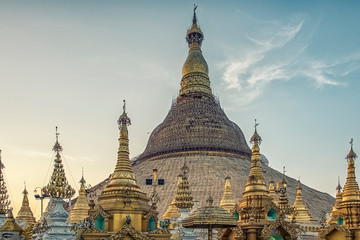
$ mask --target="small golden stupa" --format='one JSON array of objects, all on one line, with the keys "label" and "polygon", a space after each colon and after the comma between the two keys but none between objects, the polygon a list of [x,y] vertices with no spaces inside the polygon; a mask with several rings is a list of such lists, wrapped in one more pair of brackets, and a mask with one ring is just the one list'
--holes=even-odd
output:
[{"label": "small golden stupa", "polygon": [[300,180],[298,180],[298,182],[296,198],[293,205],[294,210],[294,214],[290,217],[297,223],[317,223],[317,220],[312,217],[305,204],[302,197],[302,189]]},{"label": "small golden stupa", "polygon": [[231,186],[230,181],[231,177],[229,176],[228,175],[225,179],[225,183],[224,192],[221,200],[220,203],[219,207],[220,207],[226,210],[230,213],[230,211],[234,208],[235,204],[236,206],[233,194],[231,190]]},{"label": "small golden stupa", "polygon": [[23,193],[24,196],[23,197],[22,205],[16,217],[16,220],[26,220],[26,223],[25,228],[28,226],[33,225],[36,223],[33,214],[29,205],[28,194],[28,192],[25,186]]},{"label": "small golden stupa", "polygon": [[[175,194],[168,208],[162,217],[164,219],[175,219],[180,217],[181,215],[179,208],[176,207],[175,202],[176,195]],[[177,184],[177,188],[179,188],[182,180],[182,176],[180,175],[179,174]]]},{"label": "small golden stupa", "polygon": [[149,199],[137,184],[135,176],[130,163],[129,152],[128,125],[130,125],[131,121],[126,112],[125,99],[124,101],[123,112],[118,121],[120,132],[118,153],[118,157],[115,169],[110,179],[110,183],[107,185],[99,198],[99,204],[91,211],[91,215],[95,222],[95,227],[106,232],[118,232],[126,223],[126,217],[130,216],[132,220],[131,225],[138,231],[145,232],[149,229],[145,217],[150,211]]},{"label": "small golden stupa", "polygon": [[70,219],[71,223],[75,223],[83,221],[84,219],[88,217],[88,211],[90,207],[89,206],[86,195],[86,191],[85,186],[86,182],[83,175],[80,181],[81,187],[80,185],[79,195],[76,202],[70,212]]}]

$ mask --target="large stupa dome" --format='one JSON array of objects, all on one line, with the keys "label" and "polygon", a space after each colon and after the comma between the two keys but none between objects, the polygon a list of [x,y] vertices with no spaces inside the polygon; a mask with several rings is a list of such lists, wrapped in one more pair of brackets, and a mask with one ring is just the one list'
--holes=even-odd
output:
[{"label": "large stupa dome", "polygon": [[[250,169],[250,161],[251,151],[240,128],[226,116],[219,103],[212,93],[208,72],[208,66],[201,52],[201,45],[203,38],[203,34],[199,27],[194,13],[192,25],[187,31],[186,38],[189,45],[189,52],[184,64],[179,94],[163,122],[154,129],[150,136],[145,150],[133,163],[133,168],[139,184],[143,190],[149,194],[152,192],[152,186],[145,185],[145,179],[151,178],[152,169],[157,169],[159,177],[165,179],[165,184],[157,188],[161,201],[158,206],[159,217],[166,211],[175,193],[177,178],[181,167],[185,162],[189,169],[188,178],[193,197],[199,201],[201,205],[205,205],[206,198],[211,191],[215,205],[219,204],[224,190],[225,177],[230,176],[232,181],[232,187],[236,203],[241,197]],[[309,208],[313,215],[319,217],[322,213],[330,211],[333,198],[327,194],[321,193],[304,185],[304,199],[309,202]],[[268,161],[263,157],[264,178],[269,182],[270,174],[276,179],[281,177],[282,173],[270,169],[267,165]],[[288,195],[290,202],[295,198],[297,181],[291,178],[287,178],[288,186]]]},{"label": "large stupa dome", "polygon": [[186,36],[190,49],[186,60],[183,66],[183,74],[179,96],[174,103],[164,121],[152,132],[145,150],[137,159],[137,163],[152,158],[160,158],[174,156],[194,154],[221,155],[227,155],[231,154],[246,158],[250,157],[251,151],[240,128],[236,124],[229,120],[220,106],[219,102],[213,96],[210,86],[210,81],[208,75],[208,66],[201,52],[201,44],[203,39],[203,35],[194,17],[193,23]]}]

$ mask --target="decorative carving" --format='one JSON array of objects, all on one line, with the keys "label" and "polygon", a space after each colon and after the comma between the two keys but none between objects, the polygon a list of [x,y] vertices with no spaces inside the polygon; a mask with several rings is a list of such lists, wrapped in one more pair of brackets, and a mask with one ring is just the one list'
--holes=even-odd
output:
[{"label": "decorative carving", "polygon": [[331,224],[328,226],[320,229],[319,233],[319,237],[320,237],[325,239],[327,235],[333,231],[339,231],[344,233],[345,235],[345,237],[350,237],[352,236],[352,232],[344,227],[337,224]]},{"label": "decorative carving", "polygon": [[96,211],[90,214],[90,218],[93,222],[98,216],[99,215],[101,215],[104,219],[106,222],[110,216],[110,214],[105,211],[100,205],[96,210]]},{"label": "decorative carving", "polygon": [[121,240],[125,238],[125,236],[129,235],[132,239],[137,240],[153,240],[154,238],[144,235],[144,234],[137,230],[132,226],[128,224],[125,224],[118,232],[114,234],[107,238],[105,239],[108,240]]},{"label": "decorative carving", "polygon": [[299,233],[299,228],[295,225],[285,221],[283,218],[278,218],[277,220],[270,224],[264,226],[263,230],[261,231],[261,235],[262,239],[269,239],[271,236],[274,230],[279,229],[277,228],[281,227],[289,234],[291,239],[297,239],[298,231]]}]

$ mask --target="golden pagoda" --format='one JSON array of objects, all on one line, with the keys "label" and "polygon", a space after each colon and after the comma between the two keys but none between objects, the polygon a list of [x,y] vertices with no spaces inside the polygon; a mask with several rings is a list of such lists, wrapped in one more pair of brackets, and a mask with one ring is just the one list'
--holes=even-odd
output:
[{"label": "golden pagoda", "polygon": [[342,194],[341,191],[341,187],[337,187],[337,192],[336,201],[333,209],[331,213],[331,217],[330,224],[322,228],[319,234],[319,239],[324,240],[341,240],[360,239],[360,225],[359,227],[360,219],[360,193],[358,184],[356,180],[355,169],[355,160],[357,156],[353,150],[353,138],[350,142],[351,147],[349,152],[346,157],[348,164],[347,177],[345,185]]},{"label": "golden pagoda", "polygon": [[46,195],[51,197],[53,199],[61,198],[62,199],[69,199],[75,194],[75,190],[71,187],[67,180],[63,166],[60,152],[61,153],[63,149],[58,140],[59,133],[57,131],[57,126],[56,129],[56,141],[54,146],[52,150],[57,154],[55,154],[54,167],[53,172],[49,182],[44,188],[43,191]]},{"label": "golden pagoda", "polygon": [[[181,215],[179,208],[176,207],[175,202],[176,194],[175,194],[168,208],[161,218],[166,219],[175,219],[180,217]],[[182,176],[180,175],[179,174],[177,184],[177,188],[179,188],[182,180]]]},{"label": "golden pagoda", "polygon": [[118,121],[119,128],[120,132],[118,154],[116,165],[113,173],[110,178],[110,182],[105,187],[99,198],[99,203],[96,205],[92,203],[89,212],[89,221],[92,223],[87,227],[82,229],[78,229],[82,239],[86,240],[105,239],[113,240],[122,239],[168,239],[171,235],[167,229],[156,229],[157,223],[157,215],[156,204],[159,200],[155,186],[151,198],[152,206],[148,205],[150,200],[137,184],[135,175],[130,163],[129,150],[128,125],[130,125],[131,121],[126,112],[126,104],[124,99],[123,112]]},{"label": "golden pagoda", "polygon": [[283,181],[282,193],[280,196],[279,203],[284,204],[282,208],[273,202],[268,190],[267,189],[265,180],[263,174],[260,158],[260,145],[262,140],[257,131],[258,124],[255,119],[255,131],[250,141],[253,145],[252,152],[250,170],[243,195],[239,202],[237,211],[239,215],[238,227],[219,231],[218,238],[223,240],[230,239],[256,240],[261,239],[297,239],[297,230],[295,225],[287,221],[286,216],[291,212],[291,208],[285,206],[287,205],[286,190],[286,183],[283,176]]},{"label": "golden pagoda", "polygon": [[81,187],[80,185],[79,195],[76,202],[70,212],[70,222],[73,223],[77,223],[84,220],[84,219],[88,217],[89,205],[87,199],[85,186],[86,182],[83,175],[80,181]]},{"label": "golden pagoda", "polygon": [[26,222],[25,229],[27,226],[34,225],[36,222],[30,207],[29,204],[28,196],[28,192],[25,186],[23,193],[24,196],[23,197],[22,205],[17,215],[16,219],[17,221],[21,220],[25,220]]},{"label": "golden pagoda", "polygon": [[294,211],[293,215],[290,217],[297,223],[317,223],[317,220],[312,217],[305,204],[302,197],[302,189],[300,180],[298,180],[297,192],[295,201],[293,205]]},{"label": "golden pagoda", "polygon": [[230,214],[230,211],[234,208],[235,204],[236,206],[233,194],[231,190],[231,186],[230,181],[231,177],[229,176],[228,175],[225,179],[225,183],[224,192],[221,200],[220,203],[219,207],[223,208],[229,212]]}]

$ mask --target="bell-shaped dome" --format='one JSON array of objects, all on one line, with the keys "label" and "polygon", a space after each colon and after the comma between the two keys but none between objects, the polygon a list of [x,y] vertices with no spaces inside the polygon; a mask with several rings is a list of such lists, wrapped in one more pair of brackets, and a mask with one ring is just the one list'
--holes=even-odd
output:
[{"label": "bell-shaped dome", "polygon": [[181,87],[178,98],[176,99],[164,121],[153,131],[150,137],[145,151],[137,158],[136,163],[154,157],[188,155],[189,153],[222,155],[233,154],[249,158],[251,151],[240,128],[234,123],[228,119],[217,100],[213,96],[210,86],[210,81],[208,75],[208,66],[203,56],[200,48],[203,38],[203,34],[197,24],[195,12],[191,28],[187,32],[186,38],[190,49],[186,60],[183,67],[183,76],[181,82]]}]

